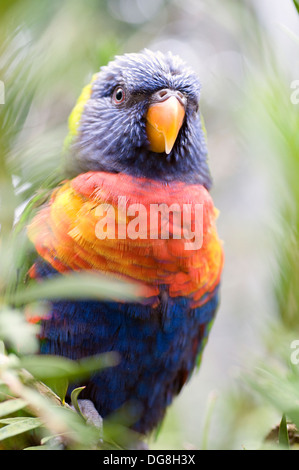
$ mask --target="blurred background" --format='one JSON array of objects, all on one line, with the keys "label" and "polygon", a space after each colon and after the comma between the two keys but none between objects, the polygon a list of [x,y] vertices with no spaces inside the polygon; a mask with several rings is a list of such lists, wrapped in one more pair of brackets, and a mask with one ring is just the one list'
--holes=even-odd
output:
[{"label": "blurred background", "polygon": [[219,211],[218,230],[224,242],[226,258],[222,284],[221,305],[204,354],[202,365],[170,409],[157,438],[151,441],[151,449],[260,449],[271,428],[279,423],[283,412],[298,424],[298,366],[291,363],[291,342],[299,338],[299,91],[299,81],[299,6],[293,0],[150,0],[51,0],[0,0],[0,80],[5,84],[2,93],[5,103],[0,105],[0,310],[0,339],[18,342],[20,354],[34,351],[33,333],[16,335],[20,324],[23,332],[22,311],[12,329],[8,325],[17,312],[8,307],[7,294],[11,287],[11,269],[19,260],[20,247],[12,240],[11,233],[15,218],[19,218],[27,201],[60,165],[63,142],[66,135],[68,116],[84,84],[88,83],[92,74],[117,54],[138,51],[145,47],[179,54],[197,71],[202,83],[201,109],[207,128],[210,165],[214,181],[212,196]]}]

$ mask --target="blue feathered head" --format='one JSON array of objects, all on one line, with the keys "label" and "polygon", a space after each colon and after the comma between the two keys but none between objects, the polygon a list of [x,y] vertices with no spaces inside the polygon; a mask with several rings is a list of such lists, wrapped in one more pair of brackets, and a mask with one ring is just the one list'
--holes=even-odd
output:
[{"label": "blue feathered head", "polygon": [[153,52],[146,49],[139,53],[132,53],[117,57],[93,76],[92,82],[83,91],[70,118],[70,136],[68,150],[68,168],[73,175],[88,171],[122,172],[141,177],[163,180],[167,182],[176,180],[202,184],[209,189],[211,182],[207,162],[207,151],[198,107],[201,87],[197,74],[179,58],[169,53]]}]

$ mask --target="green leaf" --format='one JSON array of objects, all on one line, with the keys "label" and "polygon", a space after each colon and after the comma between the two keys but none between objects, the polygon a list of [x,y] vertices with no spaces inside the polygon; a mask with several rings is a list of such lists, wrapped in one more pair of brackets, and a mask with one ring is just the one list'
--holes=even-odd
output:
[{"label": "green leaf", "polygon": [[285,449],[289,449],[289,438],[288,434],[287,423],[285,414],[283,414],[280,424],[279,429],[279,446]]},{"label": "green leaf", "polygon": [[8,424],[12,424],[18,421],[22,421],[24,420],[24,416],[19,417],[7,418],[0,419],[0,424],[4,424],[4,425]]},{"label": "green leaf", "polygon": [[115,366],[119,360],[118,354],[110,351],[109,353],[101,354],[86,358],[76,361],[60,356],[43,355],[39,356],[25,356],[20,359],[21,368],[22,367],[27,370],[37,379],[41,381],[47,381],[47,379],[53,380],[54,379],[64,379],[73,380],[85,377],[94,372],[106,367]]},{"label": "green leaf", "polygon": [[30,286],[26,286],[26,288],[17,292],[10,300],[14,303],[27,303],[39,300],[68,299],[87,299],[124,301],[133,300],[137,300],[139,295],[137,287],[131,283],[118,281],[100,275],[87,273],[82,274],[76,273],[71,273],[63,276],[59,276]]},{"label": "green leaf", "polygon": [[39,418],[25,418],[22,420],[17,420],[13,423],[9,424],[4,427],[0,429],[0,441],[23,433],[37,428],[41,426],[43,424],[42,423]]},{"label": "green leaf", "polygon": [[296,369],[294,369],[294,374],[284,374],[280,371],[264,366],[257,369],[253,379],[249,377],[246,379],[257,392],[268,402],[283,414],[284,414],[295,424],[298,429],[299,425],[299,417],[298,396],[299,378]]},{"label": "green leaf", "polygon": [[24,400],[20,399],[11,399],[4,402],[0,403],[0,417],[6,416],[22,409],[26,407],[28,405],[27,404]]},{"label": "green leaf", "polygon": [[22,450],[31,450],[29,451],[34,450],[53,450],[53,447],[48,445],[42,445],[38,446],[34,446],[28,447]]},{"label": "green leaf", "polygon": [[65,404],[65,399],[68,387],[69,386],[69,382],[67,378],[62,377],[59,379],[52,379],[54,380],[49,379],[45,380],[47,386],[59,397],[63,404],[64,402]]},{"label": "green leaf", "polygon": [[208,398],[206,417],[204,423],[202,442],[202,447],[201,445],[202,450],[207,450],[208,448],[208,439],[211,426],[211,423],[217,399],[217,396],[215,392],[211,392],[211,393]]},{"label": "green leaf", "polygon": [[299,1],[297,0],[293,0],[293,1],[298,13],[299,13]]},{"label": "green leaf", "polygon": [[85,387],[84,385],[83,387],[79,387],[74,389],[71,394],[71,402],[78,414],[85,420],[85,419],[82,413],[81,412],[78,402],[78,397],[81,392]]}]

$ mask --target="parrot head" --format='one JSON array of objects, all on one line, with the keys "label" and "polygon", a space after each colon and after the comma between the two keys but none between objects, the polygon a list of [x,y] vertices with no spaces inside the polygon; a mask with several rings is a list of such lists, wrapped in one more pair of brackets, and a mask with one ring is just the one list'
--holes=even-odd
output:
[{"label": "parrot head", "polygon": [[134,176],[162,180],[166,182],[177,180],[204,185],[208,189],[212,186],[207,163],[207,153],[201,117],[198,107],[201,86],[197,74],[178,57],[169,53],[153,52],[146,49],[139,53],[130,53],[117,57],[92,77],[91,83],[84,88],[69,119],[69,127],[70,131],[67,142],[67,163],[68,171],[72,176],[89,171],[102,171],[112,173],[126,173]]}]

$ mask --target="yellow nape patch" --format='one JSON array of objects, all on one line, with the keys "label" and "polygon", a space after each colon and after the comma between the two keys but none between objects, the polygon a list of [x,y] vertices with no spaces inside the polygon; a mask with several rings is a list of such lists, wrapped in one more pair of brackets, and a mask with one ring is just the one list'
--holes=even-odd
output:
[{"label": "yellow nape patch", "polygon": [[97,77],[97,74],[94,74],[90,83],[84,87],[77,101],[75,106],[70,114],[68,123],[69,125],[69,134],[68,139],[70,139],[77,135],[78,133],[80,123],[82,114],[85,106],[91,95],[93,81],[94,82]]}]

